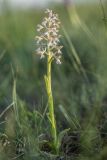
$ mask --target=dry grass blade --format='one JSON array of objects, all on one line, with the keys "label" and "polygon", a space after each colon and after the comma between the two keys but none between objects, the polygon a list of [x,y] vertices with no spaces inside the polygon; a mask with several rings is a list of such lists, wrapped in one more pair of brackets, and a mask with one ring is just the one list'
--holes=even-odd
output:
[{"label": "dry grass blade", "polygon": [[1,114],[0,113],[0,118],[11,108],[14,104],[14,102],[12,103],[7,107],[6,106],[6,110],[5,108]]},{"label": "dry grass blade", "polygon": [[74,62],[78,68],[78,72],[81,73],[82,73],[83,76],[88,83],[89,81],[87,75],[83,66],[82,65],[82,64],[77,52],[76,51],[76,50],[68,34],[64,27],[62,27],[64,35],[68,43],[72,54],[74,59]]},{"label": "dry grass blade", "polygon": [[59,108],[60,110],[63,114],[70,126],[71,126],[75,129],[81,128],[80,127],[80,125],[77,119],[75,117],[75,120],[72,116],[72,119],[70,116],[62,105],[60,105]]}]

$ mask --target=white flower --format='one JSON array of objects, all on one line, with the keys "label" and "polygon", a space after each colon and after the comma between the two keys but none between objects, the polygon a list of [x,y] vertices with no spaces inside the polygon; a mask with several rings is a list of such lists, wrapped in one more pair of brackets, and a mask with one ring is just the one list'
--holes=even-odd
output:
[{"label": "white flower", "polygon": [[58,50],[58,54],[61,54],[62,53],[60,49]]},{"label": "white flower", "polygon": [[47,37],[49,36],[49,32],[48,31],[44,33],[44,36],[48,36]]},{"label": "white flower", "polygon": [[[62,36],[59,35],[60,22],[57,14],[53,13],[53,11],[48,9],[44,12],[47,14],[47,17],[44,18],[42,22],[42,24],[37,26],[37,31],[39,32],[39,36],[36,36],[37,42],[37,43],[39,46],[39,48],[37,50],[37,54],[41,55],[40,56],[40,58],[44,58],[46,55],[51,54],[52,58],[55,59],[57,64],[61,64],[61,59],[62,51],[61,53],[62,46],[59,45],[60,40],[58,39]],[[47,52],[50,50],[50,53]]]},{"label": "white flower", "polygon": [[36,51],[39,56],[40,54],[40,57],[41,59],[45,57],[45,55],[46,49],[44,49],[38,48]]},{"label": "white flower", "polygon": [[40,40],[41,42],[43,38],[38,36],[36,36],[37,42],[38,45],[40,42]]},{"label": "white flower", "polygon": [[45,28],[46,27],[47,21],[43,21],[42,24]]},{"label": "white flower", "polygon": [[53,45],[54,44],[50,41],[48,44],[48,47],[52,47]]},{"label": "white flower", "polygon": [[44,28],[42,25],[38,25],[37,27],[38,27],[37,31],[39,32],[40,31]]},{"label": "white flower", "polygon": [[57,64],[61,64],[61,63],[60,59],[57,59],[56,62]]}]

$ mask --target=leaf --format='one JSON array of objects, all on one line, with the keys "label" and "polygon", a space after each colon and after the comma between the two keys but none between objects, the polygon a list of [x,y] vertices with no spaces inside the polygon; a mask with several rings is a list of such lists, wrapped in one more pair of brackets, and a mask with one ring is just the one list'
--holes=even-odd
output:
[{"label": "leaf", "polygon": [[66,129],[60,132],[58,136],[57,145],[57,146],[58,151],[61,145],[62,140],[64,136],[70,129],[69,127],[68,129]]},{"label": "leaf", "polygon": [[49,113],[47,113],[47,116],[51,124],[52,124],[52,123]]}]

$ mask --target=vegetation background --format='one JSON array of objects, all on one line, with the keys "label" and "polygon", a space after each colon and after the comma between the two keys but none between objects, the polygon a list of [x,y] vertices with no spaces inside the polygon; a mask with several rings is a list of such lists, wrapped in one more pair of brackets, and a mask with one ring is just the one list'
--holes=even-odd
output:
[{"label": "vegetation background", "polygon": [[[107,3],[100,1],[96,3],[91,4],[69,5],[58,5],[50,6],[54,11],[58,13],[61,20],[61,35],[62,33],[61,43],[63,46],[63,54],[62,63],[60,66],[53,63],[52,70],[52,84],[57,124],[58,130],[59,132],[70,127],[72,133],[79,134],[80,138],[73,141],[70,147],[70,159],[89,160],[87,159],[98,160],[107,160],[107,81],[107,30],[106,15]],[[49,126],[47,116],[47,99],[43,77],[46,71],[45,59],[41,61],[35,52],[36,48],[35,35],[36,37],[36,27],[41,21],[44,16],[44,9],[31,9],[21,10],[11,9],[6,2],[2,7],[2,11],[0,14],[0,160],[17,159],[31,160],[35,159],[39,160],[50,159],[56,159],[55,155],[45,152],[41,152],[39,145],[45,132],[49,136]],[[64,154],[61,150],[60,158],[64,156]],[[77,153],[78,147],[79,145],[79,150]],[[69,139],[67,143],[69,144]]]}]

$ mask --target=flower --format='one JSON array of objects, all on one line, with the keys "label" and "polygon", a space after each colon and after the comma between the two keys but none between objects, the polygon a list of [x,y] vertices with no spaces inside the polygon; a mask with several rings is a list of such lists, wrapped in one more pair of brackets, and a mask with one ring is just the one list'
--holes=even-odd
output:
[{"label": "flower", "polygon": [[48,9],[45,12],[47,16],[44,18],[41,24],[37,25],[37,32],[39,32],[39,34],[40,35],[36,36],[36,41],[39,47],[36,51],[40,56],[40,58],[44,58],[45,56],[50,54],[53,59],[55,59],[57,64],[61,64],[61,59],[62,51],[61,53],[62,46],[59,45],[60,41],[60,37],[61,37],[59,34],[60,22],[57,14],[53,13],[53,11]]},{"label": "flower", "polygon": [[38,27],[37,31],[39,32],[40,31],[43,29],[43,26],[41,25],[36,26]]}]

